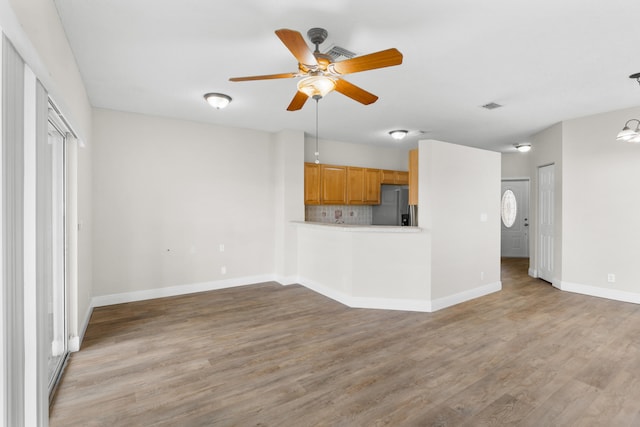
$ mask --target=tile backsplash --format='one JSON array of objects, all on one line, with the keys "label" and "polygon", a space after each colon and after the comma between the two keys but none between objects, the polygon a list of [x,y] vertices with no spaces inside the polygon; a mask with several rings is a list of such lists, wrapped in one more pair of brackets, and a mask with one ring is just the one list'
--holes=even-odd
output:
[{"label": "tile backsplash", "polygon": [[346,205],[305,205],[305,220],[311,222],[334,223],[357,225],[372,225],[372,206]]}]

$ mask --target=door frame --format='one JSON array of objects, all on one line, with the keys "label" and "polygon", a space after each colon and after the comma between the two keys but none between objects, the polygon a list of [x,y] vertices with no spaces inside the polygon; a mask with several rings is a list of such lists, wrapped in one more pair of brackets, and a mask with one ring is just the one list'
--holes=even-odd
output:
[{"label": "door frame", "polygon": [[[555,163],[549,163],[537,167],[537,180],[536,233],[536,277],[546,281],[553,285],[553,277],[555,269],[554,261],[555,243],[555,225],[557,218],[555,218]],[[543,170],[552,166],[553,180],[550,189],[549,203],[543,206],[542,201],[544,197],[540,177]],[[542,209],[547,205],[550,209],[549,215],[550,217],[550,234],[545,230],[543,230],[543,220]],[[550,237],[550,241],[548,250],[550,251],[549,259],[550,265],[549,269],[542,267],[543,259],[543,253],[545,246],[545,240]]]},{"label": "door frame", "polygon": [[[524,226],[529,227],[530,223],[531,196],[531,179],[528,177],[522,177],[520,178],[505,178],[501,179],[501,199],[502,197],[502,184],[505,182],[512,182],[517,181],[526,182],[526,197],[527,195],[526,208],[527,208],[526,217],[524,220],[527,224]],[[521,258],[530,258],[531,249],[530,244],[531,237],[529,232],[527,230],[526,247],[526,256]],[[501,219],[501,242],[502,240],[502,217]],[[501,248],[501,256],[502,254],[502,246]]]}]

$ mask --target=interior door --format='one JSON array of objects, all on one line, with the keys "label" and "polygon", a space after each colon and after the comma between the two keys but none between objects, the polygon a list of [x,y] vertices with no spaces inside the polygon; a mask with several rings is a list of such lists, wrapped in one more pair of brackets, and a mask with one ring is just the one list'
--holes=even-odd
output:
[{"label": "interior door", "polygon": [[554,267],[554,193],[555,169],[554,164],[538,168],[538,262],[538,277],[552,283]]},{"label": "interior door", "polygon": [[501,212],[502,216],[501,227],[501,257],[516,257],[525,258],[529,257],[529,180],[503,180],[502,185]]}]

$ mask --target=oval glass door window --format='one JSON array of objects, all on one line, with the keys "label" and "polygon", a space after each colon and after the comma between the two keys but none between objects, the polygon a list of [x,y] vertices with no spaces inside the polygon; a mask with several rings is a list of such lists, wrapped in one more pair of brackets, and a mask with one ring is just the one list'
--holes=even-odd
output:
[{"label": "oval glass door window", "polygon": [[501,205],[501,216],[503,224],[508,228],[512,227],[516,219],[517,213],[517,203],[515,195],[511,190],[506,190],[502,196]]}]

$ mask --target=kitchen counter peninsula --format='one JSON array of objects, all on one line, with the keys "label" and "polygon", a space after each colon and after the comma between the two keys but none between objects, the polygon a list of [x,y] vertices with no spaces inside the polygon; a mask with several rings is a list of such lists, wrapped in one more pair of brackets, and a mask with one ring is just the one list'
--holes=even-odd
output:
[{"label": "kitchen counter peninsula", "polygon": [[422,232],[421,228],[413,226],[400,226],[378,225],[363,225],[355,224],[333,223],[329,223],[305,221],[293,221],[294,224],[302,225],[312,227],[328,227],[332,229],[345,231],[346,232],[363,232],[386,233],[415,233]]},{"label": "kitchen counter peninsula", "polygon": [[294,221],[297,228],[298,262],[298,281],[306,287],[351,307],[376,308],[421,311],[431,311],[429,298],[430,280],[430,251],[431,233],[426,229],[410,226],[388,226],[340,224]]}]

